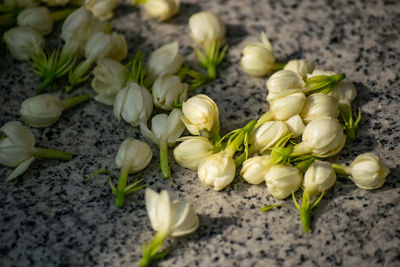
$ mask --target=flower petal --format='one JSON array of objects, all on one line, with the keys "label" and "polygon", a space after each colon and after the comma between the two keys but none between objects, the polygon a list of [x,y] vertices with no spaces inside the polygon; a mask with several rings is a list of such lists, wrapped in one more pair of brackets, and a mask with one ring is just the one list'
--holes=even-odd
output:
[{"label": "flower petal", "polygon": [[31,157],[24,161],[20,164],[14,170],[8,177],[6,180],[7,182],[18,177],[18,176],[22,174],[28,169],[31,164],[35,159],[34,157]]}]

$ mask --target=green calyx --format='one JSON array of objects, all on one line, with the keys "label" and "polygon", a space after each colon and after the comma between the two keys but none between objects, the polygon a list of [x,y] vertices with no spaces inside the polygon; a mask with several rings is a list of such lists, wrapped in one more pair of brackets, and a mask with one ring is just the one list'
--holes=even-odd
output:
[{"label": "green calyx", "polygon": [[149,244],[143,243],[142,248],[142,257],[139,263],[139,266],[143,267],[148,266],[152,262],[160,259],[166,256],[170,251],[169,249],[166,249],[160,252],[161,248],[167,237],[167,234],[161,233],[162,232],[157,232],[153,239]]},{"label": "green calyx", "polygon": [[125,67],[125,71],[127,76],[126,79],[126,83],[134,82],[140,85],[144,85],[144,79],[146,75],[147,74],[145,69],[143,66],[143,54],[141,51],[137,51],[137,52],[133,60],[130,61]]},{"label": "green calyx", "polygon": [[[351,111],[351,107],[347,105],[345,106],[340,105],[339,107],[340,107],[341,116],[343,123],[343,128],[347,137],[351,140],[354,140],[356,137],[356,130],[358,126],[361,119],[361,109],[358,109],[358,112],[354,111],[354,112]],[[354,117],[353,119],[353,115],[354,113]]]},{"label": "green calyx", "polygon": [[210,80],[208,76],[195,71],[186,66],[182,68],[181,68],[178,74],[177,74],[182,82],[185,82],[189,84],[189,86],[188,91],[192,91],[196,89],[202,85],[209,82]]},{"label": "green calyx", "polygon": [[221,62],[225,56],[228,47],[226,44],[221,50],[220,48],[220,44],[217,40],[205,45],[205,54],[202,52],[196,47],[194,47],[194,50],[201,64],[207,71],[209,80],[214,80],[217,76],[217,72],[216,68]]},{"label": "green calyx", "polygon": [[292,159],[291,158],[291,163],[304,174],[307,170],[308,168],[315,160],[319,159],[321,159],[317,157],[309,154],[305,155],[304,155],[296,157]]},{"label": "green calyx", "polygon": [[66,92],[70,92],[75,86],[84,82],[90,77],[91,73],[87,73],[91,66],[92,66],[92,62],[88,60],[85,60],[78,64],[75,68],[76,69],[70,69],[69,74],[68,80],[69,84],[65,89]]},{"label": "green calyx", "polygon": [[318,92],[327,94],[328,93],[332,90],[333,86],[335,85],[346,77],[345,74],[337,74],[335,75],[330,75],[332,76],[324,75],[320,75],[316,76],[306,79],[305,84],[305,90],[304,90],[307,95]]},{"label": "green calyx", "polygon": [[274,205],[267,205],[261,208],[262,213],[263,212],[267,212],[275,208],[283,206],[283,204],[276,204]]},{"label": "green calyx", "polygon": [[312,192],[311,192],[305,188],[303,192],[302,201],[301,200],[301,205],[299,205],[293,191],[292,194],[293,202],[300,213],[300,217],[302,222],[303,228],[305,232],[310,233],[311,231],[311,219],[310,214],[311,210],[315,208],[318,205],[325,193],[325,191],[322,192],[319,197],[314,198],[314,200],[312,200],[313,196]]}]

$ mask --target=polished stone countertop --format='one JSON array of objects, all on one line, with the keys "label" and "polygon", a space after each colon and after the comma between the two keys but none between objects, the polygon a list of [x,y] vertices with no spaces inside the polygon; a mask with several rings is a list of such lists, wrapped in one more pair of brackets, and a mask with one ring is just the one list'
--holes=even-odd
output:
[{"label": "polished stone countertop", "polygon": [[[216,12],[227,25],[227,42],[230,49],[221,65],[218,79],[190,94],[205,93],[219,105],[222,134],[234,129],[267,111],[265,78],[254,78],[242,73],[239,64],[241,50],[247,44],[258,39],[261,31],[266,31],[279,62],[302,58],[315,62],[318,68],[343,73],[355,84],[359,93],[353,105],[361,108],[362,116],[357,139],[347,143],[342,152],[329,161],[349,164],[357,154],[370,151],[378,154],[391,171],[384,186],[374,191],[368,191],[358,188],[349,180],[339,179],[313,212],[312,234],[303,233],[298,213],[290,198],[283,201],[276,200],[268,193],[264,184],[256,186],[245,183],[239,176],[224,191],[216,192],[200,183],[195,171],[182,168],[170,158],[173,182],[163,179],[160,173],[157,147],[151,145],[155,156],[148,168],[129,177],[133,180],[143,178],[148,186],[155,190],[167,189],[173,199],[180,198],[188,200],[199,214],[200,226],[196,232],[186,237],[168,240],[172,250],[166,258],[158,262],[158,266],[400,266],[400,128],[399,123],[400,103],[400,3],[396,1],[294,1],[234,0],[198,1],[182,1],[180,13],[167,23],[158,23],[127,2],[121,3],[111,24],[112,28],[126,36],[131,60],[138,48],[147,56],[153,49],[172,41],[178,41],[186,63],[196,67],[187,25],[188,19],[195,12],[206,10]],[[119,173],[114,161],[118,146],[128,137],[144,140],[138,129],[116,120],[110,107],[91,101],[65,112],[57,123],[49,127],[32,129],[37,146],[70,151],[77,155],[72,161],[66,162],[55,160],[35,161],[26,173],[11,183],[3,181],[13,169],[2,166],[0,172],[0,266],[137,266],[141,253],[141,244],[154,235],[145,210],[143,189],[127,198],[123,208],[117,210],[109,187],[107,175],[99,175],[89,182],[83,183],[87,176],[100,169],[109,169],[115,182]],[[34,95],[34,90],[40,83],[40,78],[34,75],[28,63],[20,62],[8,55],[0,60],[0,124],[14,120],[21,120],[19,113],[20,104],[26,98]],[[60,90],[56,92],[61,98],[86,93],[94,95],[89,82],[67,94]],[[47,48],[52,48],[57,42],[60,25],[50,37]],[[277,203],[284,205],[265,213],[259,211],[262,206]]]}]

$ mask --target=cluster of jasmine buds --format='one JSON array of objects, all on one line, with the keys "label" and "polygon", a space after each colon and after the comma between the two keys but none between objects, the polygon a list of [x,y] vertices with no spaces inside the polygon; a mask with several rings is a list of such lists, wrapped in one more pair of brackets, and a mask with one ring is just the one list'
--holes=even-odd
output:
[{"label": "cluster of jasmine buds", "polygon": [[179,12],[180,4],[180,0],[132,0],[133,5],[134,4],[140,4],[145,10],[148,15],[158,20],[159,21],[166,21]]}]

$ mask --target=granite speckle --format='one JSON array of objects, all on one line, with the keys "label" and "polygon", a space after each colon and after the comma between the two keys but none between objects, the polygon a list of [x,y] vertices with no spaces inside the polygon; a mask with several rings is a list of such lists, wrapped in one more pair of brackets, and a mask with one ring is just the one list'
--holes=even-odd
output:
[{"label": "granite speckle", "polygon": [[[345,73],[359,91],[353,106],[361,108],[362,116],[358,138],[347,144],[341,154],[330,160],[347,165],[358,154],[370,151],[377,153],[392,172],[382,188],[372,191],[358,189],[350,180],[340,179],[313,211],[312,234],[303,233],[297,210],[290,199],[279,201],[267,193],[265,185],[251,186],[237,176],[231,185],[221,192],[215,192],[201,184],[195,172],[181,167],[170,158],[173,183],[163,179],[158,169],[159,161],[157,147],[151,145],[155,157],[147,169],[128,177],[131,182],[143,178],[148,186],[155,190],[168,189],[172,199],[186,198],[199,214],[200,226],[196,232],[183,238],[169,240],[167,244],[173,250],[158,266],[400,266],[400,260],[400,161],[400,130],[399,121],[400,103],[400,49],[399,45],[400,4],[396,1],[296,1],[234,0],[200,1],[183,1],[179,15],[161,25],[124,0],[116,11],[116,18],[111,21],[111,27],[126,36],[130,60],[139,48],[147,56],[153,49],[177,39],[186,65],[198,68],[187,26],[188,19],[195,11],[208,10],[218,13],[227,24],[227,41],[229,49],[221,65],[217,80],[197,90],[212,97],[220,108],[221,132],[225,133],[259,116],[267,110],[265,78],[253,78],[244,74],[239,67],[241,51],[246,44],[258,40],[261,31],[265,31],[271,41],[278,61],[284,62],[296,58],[305,58],[316,63],[319,68]],[[119,174],[114,162],[117,150],[122,141],[129,137],[144,140],[138,129],[116,120],[110,107],[91,101],[66,111],[57,123],[44,129],[32,129],[37,146],[70,151],[77,155],[71,162],[63,162],[55,160],[35,161],[23,176],[9,183],[3,181],[12,168],[0,167],[0,264],[4,266],[136,266],[141,256],[141,244],[154,235],[147,217],[144,201],[144,190],[139,190],[127,198],[124,208],[116,209],[108,184],[109,176],[115,183]],[[26,98],[34,95],[33,90],[40,84],[40,78],[33,74],[28,63],[19,62],[8,55],[0,60],[1,111],[0,124],[13,120],[19,120],[19,104]],[[58,34],[61,26],[56,26],[47,43],[46,50],[59,45]],[[87,93],[93,96],[89,82],[73,90],[72,95]],[[99,169],[110,169],[110,175],[100,174],[87,183],[83,180]],[[263,214],[259,208],[271,204],[284,204]],[[56,91],[62,98],[70,96],[62,91]]]}]

